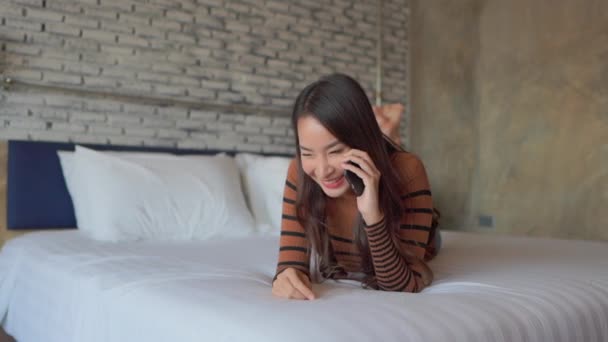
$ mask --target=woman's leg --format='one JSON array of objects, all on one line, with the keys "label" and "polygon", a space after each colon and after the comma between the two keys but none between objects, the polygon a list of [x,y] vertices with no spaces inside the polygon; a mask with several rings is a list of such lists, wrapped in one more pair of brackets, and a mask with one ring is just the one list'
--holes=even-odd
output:
[{"label": "woman's leg", "polygon": [[400,133],[399,131],[401,118],[404,110],[404,105],[397,103],[393,104],[389,104],[380,106],[373,106],[374,112],[379,125],[383,133],[393,140],[396,144],[400,145]]}]

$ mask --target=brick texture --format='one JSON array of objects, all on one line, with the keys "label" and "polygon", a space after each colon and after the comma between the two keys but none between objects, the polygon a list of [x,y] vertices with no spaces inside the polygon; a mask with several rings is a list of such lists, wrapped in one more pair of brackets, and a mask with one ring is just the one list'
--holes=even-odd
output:
[{"label": "brick texture", "polygon": [[[370,0],[314,0],[308,1],[240,0],[1,0],[0,5],[0,75],[19,81],[8,90],[0,89],[0,138],[84,142],[193,148],[214,148],[279,153],[293,153],[293,135],[288,117],[295,96],[307,84],[328,73],[343,72],[351,75],[361,82],[372,100],[375,95],[377,2]],[[408,0],[385,0],[383,13],[384,45],[383,102],[407,102],[407,38]]]}]

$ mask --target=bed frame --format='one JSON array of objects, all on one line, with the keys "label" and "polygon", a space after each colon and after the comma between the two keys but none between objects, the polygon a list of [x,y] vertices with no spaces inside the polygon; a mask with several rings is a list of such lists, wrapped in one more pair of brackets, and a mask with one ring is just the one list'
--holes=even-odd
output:
[{"label": "bed frame", "polygon": [[[70,232],[32,234],[11,242],[0,271],[0,286],[0,315],[13,309],[12,325],[3,325],[13,335],[55,336],[49,341],[64,341],[66,331],[81,323],[74,335],[86,341],[89,331],[99,337],[111,327],[126,341],[143,332],[154,332],[160,341],[171,339],[190,341],[205,339],[279,341],[306,322],[316,329],[302,329],[291,340],[358,340],[449,341],[608,341],[608,248],[601,242],[514,237],[458,232],[445,232],[442,250],[431,266],[435,274],[434,284],[421,294],[386,293],[381,291],[365,292],[360,285],[329,281],[314,285],[320,299],[310,303],[272,299],[270,289],[275,268],[278,237],[253,236],[246,238],[178,244],[157,242],[129,248],[129,244],[102,243]],[[73,144],[10,142],[1,146],[0,191],[8,195],[9,221],[16,228],[22,223],[39,224],[41,229],[50,227],[52,217],[56,230],[72,223],[50,216],[31,221],[37,205],[50,205],[50,201],[67,201],[63,195],[44,196],[40,183],[63,183],[56,151],[61,148],[72,149]],[[370,324],[351,324],[361,320],[361,311],[368,308],[375,310]],[[72,318],[63,328],[54,326],[64,315]],[[5,236],[10,237],[23,230],[3,229]],[[163,324],[150,325],[150,317],[161,317]],[[142,303],[148,304],[149,315],[141,315]],[[85,313],[83,320],[73,321],[79,313]],[[41,314],[41,304],[50,309]],[[2,214],[6,217],[6,206],[1,205]],[[205,155],[212,151],[194,151]],[[82,250],[92,252],[82,256]]]}]

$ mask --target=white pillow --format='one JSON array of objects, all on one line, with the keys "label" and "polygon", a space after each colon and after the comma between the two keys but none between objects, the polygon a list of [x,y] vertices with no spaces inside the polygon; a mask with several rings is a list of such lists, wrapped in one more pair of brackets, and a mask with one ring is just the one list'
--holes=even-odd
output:
[{"label": "white pillow", "polygon": [[207,239],[211,238],[245,236],[253,233],[255,224],[247,208],[241,191],[238,169],[233,158],[224,155],[208,156],[177,156],[168,154],[150,153],[100,152],[77,146],[71,161],[65,152],[59,153],[67,185],[74,204],[78,228],[95,239],[113,241],[149,239],[169,240]]},{"label": "white pillow", "polygon": [[89,204],[84,198],[85,194],[83,188],[86,187],[86,182],[82,177],[82,173],[77,172],[75,168],[75,152],[71,151],[57,151],[64,179],[71,198],[77,223],[77,226],[80,230],[84,230],[85,226],[78,227],[78,223],[78,219],[87,216],[86,212],[90,210],[87,204]]},{"label": "white pillow", "polygon": [[278,235],[280,231],[282,212],[283,194],[287,173],[291,158],[281,157],[270,157],[245,153],[240,153],[235,156],[236,162],[241,172],[241,177],[243,184],[243,191],[250,209],[255,219],[258,232],[265,234]]},{"label": "white pillow", "polygon": [[[60,149],[57,153],[59,158],[62,171],[67,188],[72,200],[76,219],[85,220],[88,218],[87,213],[94,210],[94,203],[84,198],[86,194],[82,189],[87,186],[86,181],[83,177],[84,173],[80,173],[74,170],[75,151],[61,151]],[[174,156],[173,154],[157,152],[145,152],[123,151],[105,151],[102,153],[106,154],[131,158],[138,158],[142,159],[161,156]],[[78,228],[81,230],[85,230],[91,225],[84,225],[81,223]],[[83,196],[75,196],[81,198],[75,198],[74,193],[77,192]]]}]

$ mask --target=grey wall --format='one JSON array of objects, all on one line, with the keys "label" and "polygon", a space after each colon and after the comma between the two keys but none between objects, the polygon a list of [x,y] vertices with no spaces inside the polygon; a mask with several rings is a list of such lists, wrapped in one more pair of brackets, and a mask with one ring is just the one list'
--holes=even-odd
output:
[{"label": "grey wall", "polygon": [[426,165],[435,197],[435,204],[442,214],[441,226],[453,229],[462,229],[470,226],[471,216],[476,209],[472,207],[471,198],[476,171],[477,121],[476,98],[474,76],[477,57],[478,15],[474,1],[429,0],[431,1],[412,1],[412,7],[410,37],[412,73],[411,87],[412,91],[411,134],[411,149],[420,155]]},{"label": "grey wall", "polygon": [[[420,152],[429,168],[438,206],[446,215],[444,224],[454,229],[492,231],[506,233],[586,239],[608,239],[608,72],[608,2],[599,0],[469,1],[422,0],[413,2],[411,19],[412,73],[412,148]],[[480,215],[490,226],[480,225]]]},{"label": "grey wall", "polygon": [[[375,85],[377,1],[334,0],[330,1],[210,0],[4,0],[0,4],[0,74],[18,81],[8,90],[0,92],[0,138],[67,141],[138,145],[234,149],[250,151],[289,152],[293,147],[288,118],[291,104],[302,87],[330,72],[345,72],[357,78],[373,98]],[[407,0],[388,0],[384,7],[384,69],[383,98],[389,102],[407,102]]]}]

